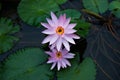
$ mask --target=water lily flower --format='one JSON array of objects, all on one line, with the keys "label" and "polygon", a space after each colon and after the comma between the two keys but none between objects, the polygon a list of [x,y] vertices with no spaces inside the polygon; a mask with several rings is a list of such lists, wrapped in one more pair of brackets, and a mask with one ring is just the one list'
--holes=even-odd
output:
[{"label": "water lily flower", "polygon": [[51,69],[52,70],[57,64],[57,70],[59,71],[61,67],[64,68],[65,68],[68,66],[66,65],[71,66],[70,62],[66,59],[69,59],[74,58],[75,54],[71,53],[67,53],[69,52],[64,48],[63,50],[57,51],[57,49],[53,48],[55,49],[53,49],[50,51],[46,51],[46,55],[47,54],[50,56],[47,62],[48,63],[53,63]]},{"label": "water lily flower", "polygon": [[48,23],[42,23],[40,24],[46,28],[48,29],[45,30],[41,32],[48,35],[43,41],[42,44],[48,43],[49,41],[49,45],[52,45],[57,48],[57,49],[59,52],[63,45],[64,45],[65,48],[69,51],[70,51],[70,47],[69,43],[75,44],[75,41],[72,39],[79,39],[80,37],[74,34],[76,31],[77,30],[73,29],[76,25],[76,23],[74,23],[70,24],[70,22],[71,18],[66,18],[66,14],[62,15],[61,14],[59,18],[55,17],[57,16],[52,12],[51,13],[51,18],[53,19],[46,18]]}]

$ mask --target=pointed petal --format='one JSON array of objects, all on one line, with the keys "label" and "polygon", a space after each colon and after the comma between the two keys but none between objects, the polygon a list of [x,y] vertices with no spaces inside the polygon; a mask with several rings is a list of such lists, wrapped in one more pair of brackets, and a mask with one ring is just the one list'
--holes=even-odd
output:
[{"label": "pointed petal", "polygon": [[75,34],[69,34],[69,37],[76,39],[80,39],[80,37]]},{"label": "pointed petal", "polygon": [[56,32],[53,30],[48,29],[43,31],[42,32],[42,33],[47,34],[54,34]]},{"label": "pointed petal", "polygon": [[62,16],[64,23],[66,20],[66,14],[62,14],[64,15]]},{"label": "pointed petal", "polygon": [[51,36],[47,36],[42,42],[42,44],[44,44],[50,41],[52,37]]},{"label": "pointed petal", "polygon": [[63,55],[63,56],[69,52],[64,48],[62,51]]},{"label": "pointed petal", "polygon": [[59,61],[58,61],[57,66],[59,72],[61,65]]},{"label": "pointed petal", "polygon": [[65,40],[63,38],[63,44],[68,51],[70,51],[70,47],[69,43]]},{"label": "pointed petal", "polygon": [[64,59],[65,63],[69,66],[71,66],[70,62],[66,59]]},{"label": "pointed petal", "polygon": [[63,26],[64,23],[66,19],[66,15],[64,14],[65,15],[60,15],[59,19],[58,20],[59,23],[58,24],[59,26]]},{"label": "pointed petal", "polygon": [[57,40],[59,36],[55,34],[54,36],[53,34],[53,37],[50,42],[50,45],[54,43],[55,41],[56,43],[56,39]]},{"label": "pointed petal", "polygon": [[70,18],[66,19],[66,20],[63,27],[66,28],[68,25],[71,19],[72,18]]},{"label": "pointed petal", "polygon": [[65,55],[64,54],[64,58],[70,58],[68,59],[74,58],[74,55],[76,54],[69,53]]},{"label": "pointed petal", "polygon": [[63,68],[66,68],[67,67],[64,61],[63,60],[61,61]]},{"label": "pointed petal", "polygon": [[50,48],[51,50],[55,48],[56,44],[57,43],[55,43],[51,45]]},{"label": "pointed petal", "polygon": [[54,59],[50,59],[46,62],[49,63],[53,63],[57,61]]},{"label": "pointed petal", "polygon": [[71,34],[76,32],[76,30],[72,29],[66,29],[65,32],[65,34]]},{"label": "pointed petal", "polygon": [[52,53],[48,51],[45,51],[46,54],[51,55]]},{"label": "pointed petal", "polygon": [[51,70],[55,67],[56,63],[56,62],[52,64]]},{"label": "pointed petal", "polygon": [[72,29],[76,26],[75,22],[74,24],[69,24],[67,28],[68,29]]},{"label": "pointed petal", "polygon": [[55,49],[51,49],[52,53],[56,53],[54,54],[56,55],[57,50]]},{"label": "pointed petal", "polygon": [[63,16],[61,14],[58,20],[59,23],[58,24],[59,26],[63,26],[63,21],[64,23],[63,18]]},{"label": "pointed petal", "polygon": [[49,24],[45,23],[42,23],[40,24],[46,28],[50,29],[51,28]]},{"label": "pointed petal", "polygon": [[65,35],[64,34],[64,39],[68,41],[73,44],[75,44],[75,42],[72,38]]},{"label": "pointed petal", "polygon": [[55,25],[51,19],[46,18],[47,21],[51,27],[55,27]]},{"label": "pointed petal", "polygon": [[52,21],[57,25],[58,24],[58,20],[56,16],[52,11],[51,13]]},{"label": "pointed petal", "polygon": [[56,44],[57,49],[59,52],[62,47],[62,40],[63,39],[59,38]]}]

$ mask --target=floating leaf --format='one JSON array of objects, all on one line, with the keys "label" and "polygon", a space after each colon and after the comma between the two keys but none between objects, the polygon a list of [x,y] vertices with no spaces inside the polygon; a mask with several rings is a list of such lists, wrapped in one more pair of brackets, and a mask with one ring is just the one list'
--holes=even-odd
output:
[{"label": "floating leaf", "polygon": [[92,11],[96,13],[101,13],[101,14],[105,12],[108,8],[108,0],[83,0],[83,4],[85,8]]},{"label": "floating leaf", "polygon": [[5,61],[3,66],[4,70],[4,72],[2,74],[2,80],[49,80],[53,73],[50,70],[50,66],[46,64],[47,57],[43,50],[42,50],[38,48],[28,48],[20,50],[13,54],[9,56],[7,60]]},{"label": "floating leaf", "polygon": [[6,52],[7,51],[11,49],[13,45],[14,40],[15,41],[19,41],[17,40],[19,39],[11,35],[19,31],[19,26],[15,26],[13,25],[11,20],[5,18],[1,18],[0,21],[0,53]]},{"label": "floating leaf", "polygon": [[58,80],[95,80],[96,72],[96,70],[94,62],[93,63],[92,59],[88,58],[85,58],[83,62],[80,64],[76,64],[79,62],[75,62],[74,65],[73,64],[70,68],[63,70],[59,71],[57,75],[58,76]]},{"label": "floating leaf", "polygon": [[23,21],[31,25],[35,26],[39,26],[41,21],[44,21],[46,18],[46,16],[47,18],[52,10],[54,12],[59,10],[59,7],[57,3],[55,1],[57,0],[47,0],[49,1],[43,0],[21,0],[21,1],[18,7],[18,11],[19,15]]},{"label": "floating leaf", "polygon": [[75,28],[77,30],[77,34],[80,35],[80,36],[85,38],[86,37],[88,33],[90,28],[90,24],[82,20],[78,20],[74,21],[78,24],[77,25]]},{"label": "floating leaf", "polygon": [[78,19],[79,19],[81,15],[82,14],[78,11],[74,9],[69,9],[61,11],[60,10],[57,14],[57,15],[64,14],[65,13],[67,17],[71,17],[73,19],[71,20]]},{"label": "floating leaf", "polygon": [[118,17],[119,19],[120,17],[120,1],[112,1],[109,6],[109,10],[112,10],[114,15]]}]

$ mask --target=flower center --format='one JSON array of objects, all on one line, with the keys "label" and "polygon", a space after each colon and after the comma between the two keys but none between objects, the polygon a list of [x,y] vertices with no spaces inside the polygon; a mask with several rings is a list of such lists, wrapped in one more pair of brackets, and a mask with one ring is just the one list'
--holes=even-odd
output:
[{"label": "flower center", "polygon": [[56,33],[60,35],[62,35],[64,32],[64,28],[63,28],[60,26],[58,26],[56,30]]},{"label": "flower center", "polygon": [[56,55],[57,58],[61,58],[62,57],[62,53],[61,52],[57,52]]}]

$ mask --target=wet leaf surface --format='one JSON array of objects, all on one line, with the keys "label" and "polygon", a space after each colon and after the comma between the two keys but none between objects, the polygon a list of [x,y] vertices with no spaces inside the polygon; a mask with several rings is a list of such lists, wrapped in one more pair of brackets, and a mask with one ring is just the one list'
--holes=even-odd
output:
[{"label": "wet leaf surface", "polygon": [[[87,44],[88,42],[87,48],[85,52],[84,56],[88,56],[92,57],[92,58],[95,62],[97,65],[98,71],[97,75],[97,79],[96,80],[119,80],[120,78],[119,79],[120,70],[119,72],[120,62],[120,28],[119,26],[118,28],[119,24],[118,22],[117,24],[118,26],[115,25],[114,24],[115,35],[114,35],[109,31],[108,30],[106,27],[107,26],[93,25],[92,27],[87,38]],[[104,76],[104,79],[103,78]]]}]

